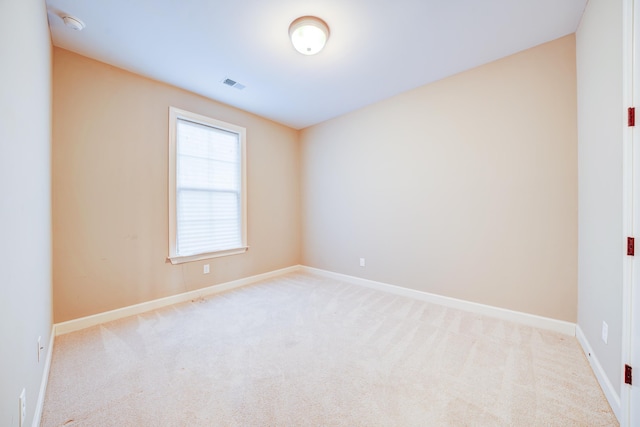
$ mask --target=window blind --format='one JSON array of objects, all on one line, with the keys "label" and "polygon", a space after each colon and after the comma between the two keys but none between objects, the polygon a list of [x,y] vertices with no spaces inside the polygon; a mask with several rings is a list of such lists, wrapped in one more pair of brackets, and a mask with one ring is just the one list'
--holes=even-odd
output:
[{"label": "window blind", "polygon": [[187,256],[236,249],[243,246],[242,231],[242,174],[240,135],[230,131],[178,118],[176,125],[176,250],[178,256]]}]

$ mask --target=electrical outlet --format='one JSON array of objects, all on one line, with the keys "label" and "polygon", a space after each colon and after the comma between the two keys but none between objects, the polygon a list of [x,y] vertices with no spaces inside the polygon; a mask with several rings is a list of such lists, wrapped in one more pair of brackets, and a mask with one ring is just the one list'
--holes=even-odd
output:
[{"label": "electrical outlet", "polygon": [[44,348],[41,343],[41,336],[39,336],[37,342],[37,359],[38,363],[40,362],[41,358],[41,353]]},{"label": "electrical outlet", "polygon": [[608,325],[604,320],[602,323],[602,339],[605,344],[607,344],[608,336]]},{"label": "electrical outlet", "polygon": [[19,397],[19,415],[20,413],[19,420],[19,426],[21,427],[23,426],[26,419],[26,391],[23,387],[23,389]]},{"label": "electrical outlet", "polygon": [[210,272],[210,266],[209,264],[205,264],[203,268],[203,274],[209,274]]},{"label": "electrical outlet", "polygon": [[359,263],[360,267],[365,267],[365,258],[360,258],[360,262]]}]

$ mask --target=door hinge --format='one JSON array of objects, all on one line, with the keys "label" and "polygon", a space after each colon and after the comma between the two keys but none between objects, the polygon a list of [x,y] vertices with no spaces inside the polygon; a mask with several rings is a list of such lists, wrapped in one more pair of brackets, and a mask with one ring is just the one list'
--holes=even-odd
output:
[{"label": "door hinge", "polygon": [[627,237],[627,255],[630,256],[634,256],[634,250],[635,252],[634,246],[635,248],[634,242],[634,238],[632,237]]},{"label": "door hinge", "polygon": [[628,126],[631,127],[635,126],[635,107],[629,107],[628,110]]},{"label": "door hinge", "polygon": [[632,368],[630,365],[626,364],[625,365],[625,384],[633,385],[632,384]]}]

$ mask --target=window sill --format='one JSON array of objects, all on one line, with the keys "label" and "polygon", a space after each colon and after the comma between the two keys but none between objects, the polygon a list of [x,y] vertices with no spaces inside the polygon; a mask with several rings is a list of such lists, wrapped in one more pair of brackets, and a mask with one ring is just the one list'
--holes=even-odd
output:
[{"label": "window sill", "polygon": [[236,248],[223,251],[185,256],[171,256],[167,258],[172,264],[178,264],[196,261],[239,254],[245,253],[249,249],[248,245],[247,247]]}]

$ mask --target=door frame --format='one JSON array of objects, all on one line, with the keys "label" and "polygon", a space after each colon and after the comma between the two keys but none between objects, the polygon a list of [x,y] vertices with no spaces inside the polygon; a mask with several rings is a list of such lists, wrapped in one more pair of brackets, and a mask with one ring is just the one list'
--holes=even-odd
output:
[{"label": "door frame", "polygon": [[[634,106],[640,107],[640,78],[636,75],[638,70],[637,59],[640,55],[640,0],[623,0],[623,26],[622,37],[623,59],[623,103],[621,116],[623,121],[623,245],[625,248],[627,236],[640,237],[640,176],[640,160],[640,147],[634,147],[634,142],[639,143],[635,128],[627,125],[627,108]],[[633,328],[633,319],[640,317],[640,259],[640,253],[633,257],[626,256],[625,250],[623,265],[623,297],[621,302],[622,310],[622,353],[621,368],[622,372],[620,420],[621,426],[640,425],[640,328]],[[624,383],[624,364],[636,367],[636,384],[630,387]]]}]

